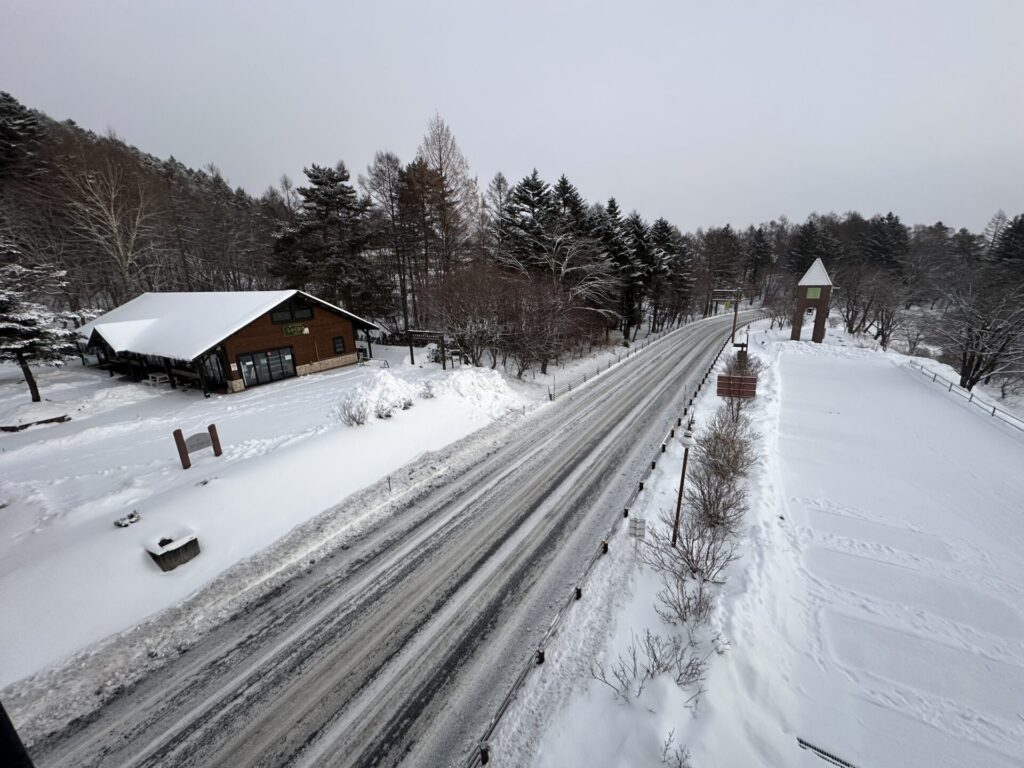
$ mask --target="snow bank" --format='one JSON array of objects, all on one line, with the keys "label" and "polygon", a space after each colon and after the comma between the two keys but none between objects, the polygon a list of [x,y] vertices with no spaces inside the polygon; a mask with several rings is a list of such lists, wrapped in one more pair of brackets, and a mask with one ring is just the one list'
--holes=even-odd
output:
[{"label": "snow bank", "polygon": [[465,401],[477,412],[498,419],[512,409],[520,408],[522,400],[508,385],[503,377],[495,370],[471,368],[463,368],[455,371],[451,376],[432,382],[435,396],[449,395]]}]

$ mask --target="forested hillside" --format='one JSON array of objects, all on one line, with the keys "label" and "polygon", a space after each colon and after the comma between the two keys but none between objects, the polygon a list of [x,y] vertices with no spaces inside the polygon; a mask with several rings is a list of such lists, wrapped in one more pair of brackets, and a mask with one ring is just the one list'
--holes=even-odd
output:
[{"label": "forested hillside", "polygon": [[[301,288],[376,320],[389,334],[400,335],[404,327],[449,331],[475,364],[511,363],[517,372],[544,367],[572,345],[619,330],[630,340],[642,325],[657,330],[686,316],[710,312],[713,289],[742,288],[749,297],[762,299],[780,321],[788,317],[794,283],[815,257],[823,258],[839,288],[835,300],[849,331],[869,334],[886,346],[896,338],[912,351],[926,340],[942,347],[969,385],[997,375],[1010,386],[1020,374],[1024,332],[1024,215],[997,213],[983,233],[937,223],[908,226],[897,215],[815,214],[796,226],[785,218],[745,227],[726,224],[684,233],[669,221],[623,208],[618,201],[588,202],[565,175],[550,183],[534,170],[515,183],[499,173],[485,185],[478,184],[449,127],[435,115],[413,158],[382,150],[355,180],[341,160],[311,157],[303,179],[294,183],[286,177],[258,197],[231,186],[215,167],[191,169],[173,158],[158,159],[111,135],[101,136],[28,108],[7,93],[0,93],[0,246],[5,270],[21,268],[17,300],[44,304],[77,322],[143,292]],[[25,281],[25,268],[39,279]]]}]

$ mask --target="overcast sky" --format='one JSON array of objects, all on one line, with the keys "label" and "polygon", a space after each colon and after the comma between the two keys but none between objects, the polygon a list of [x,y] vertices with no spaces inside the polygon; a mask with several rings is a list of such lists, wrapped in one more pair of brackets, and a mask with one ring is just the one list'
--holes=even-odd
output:
[{"label": "overcast sky", "polygon": [[551,182],[564,172],[592,202],[614,195],[625,210],[636,209],[650,220],[663,215],[682,228],[765,221],[783,214],[798,222],[814,211],[897,212],[905,221],[981,228],[998,208],[1024,213],[1024,0],[684,0],[660,2],[359,2],[237,0],[0,0],[0,87],[29,105],[100,132],[112,127],[128,142],[164,158],[171,154],[192,167],[214,162],[231,182],[258,194],[285,173],[298,180],[304,165],[344,160],[355,177],[381,148],[410,161],[435,110],[450,124],[482,188],[499,169],[514,182],[535,167]]}]

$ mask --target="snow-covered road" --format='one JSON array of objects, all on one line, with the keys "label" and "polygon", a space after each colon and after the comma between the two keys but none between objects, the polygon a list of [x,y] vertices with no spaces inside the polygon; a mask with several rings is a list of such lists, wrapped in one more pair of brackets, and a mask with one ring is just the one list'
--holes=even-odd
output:
[{"label": "snow-covered road", "polygon": [[527,418],[472,437],[429,461],[444,481],[427,483],[375,527],[339,541],[308,568],[204,638],[190,650],[107,703],[95,719],[75,724],[33,746],[39,765],[329,765],[452,764],[462,761],[533,643],[617,511],[690,386],[725,339],[732,318],[722,316],[688,326],[572,394]]}]

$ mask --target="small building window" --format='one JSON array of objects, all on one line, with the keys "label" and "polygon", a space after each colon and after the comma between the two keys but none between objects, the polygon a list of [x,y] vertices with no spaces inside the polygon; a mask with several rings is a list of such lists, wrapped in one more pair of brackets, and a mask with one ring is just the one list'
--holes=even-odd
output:
[{"label": "small building window", "polygon": [[274,309],[271,313],[271,319],[274,324],[287,323],[297,320],[308,320],[313,318],[313,310],[311,306],[300,298],[293,298]]},{"label": "small building window", "polygon": [[334,337],[333,340],[334,352],[337,354],[344,354],[346,350],[345,338],[342,336]]},{"label": "small building window", "polygon": [[821,293],[821,287],[807,287],[806,298],[810,300],[820,299]]}]

